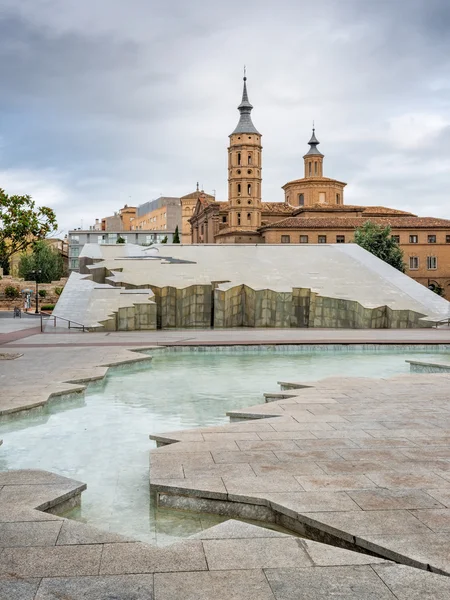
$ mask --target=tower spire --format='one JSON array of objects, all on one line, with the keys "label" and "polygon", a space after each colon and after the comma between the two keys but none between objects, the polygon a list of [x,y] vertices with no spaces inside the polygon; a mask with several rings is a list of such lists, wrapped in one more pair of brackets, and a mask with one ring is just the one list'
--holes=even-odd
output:
[{"label": "tower spire", "polygon": [[246,71],[246,67],[244,66],[243,88],[242,99],[238,109],[240,113],[240,119],[237,126],[231,134],[242,133],[250,133],[259,134],[259,133],[253,124],[251,117],[251,112],[253,107],[249,101],[246,80],[247,82]]},{"label": "tower spire", "polygon": [[309,151],[307,152],[305,156],[312,155],[314,155],[323,156],[323,155],[317,147],[320,143],[316,137],[315,132],[314,120],[313,123],[312,134],[308,143],[310,147]]}]

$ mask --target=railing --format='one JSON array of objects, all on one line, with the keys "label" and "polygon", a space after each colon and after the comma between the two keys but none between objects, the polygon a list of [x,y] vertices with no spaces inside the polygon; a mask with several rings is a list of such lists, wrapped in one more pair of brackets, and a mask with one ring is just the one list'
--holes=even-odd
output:
[{"label": "railing", "polygon": [[450,317],[443,319],[439,321],[435,321],[434,323],[434,327],[437,328],[442,324],[442,325],[447,324],[450,328]]},{"label": "railing", "polygon": [[41,332],[45,331],[43,325],[44,320],[44,316],[47,316],[47,321],[53,319],[54,323],[54,327],[56,327],[57,319],[68,323],[68,329],[82,329],[83,332],[87,331],[87,327],[84,325],[73,320],[71,320],[45,312],[41,311],[40,313],[41,328]]}]

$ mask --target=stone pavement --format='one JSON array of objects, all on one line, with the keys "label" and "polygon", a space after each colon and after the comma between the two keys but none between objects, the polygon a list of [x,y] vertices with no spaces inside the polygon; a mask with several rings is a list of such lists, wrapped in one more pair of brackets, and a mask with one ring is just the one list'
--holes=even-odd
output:
[{"label": "stone pavement", "polygon": [[190,539],[166,548],[156,548],[59,517],[55,514],[79,503],[84,484],[42,471],[14,471],[0,474],[0,598],[7,600],[223,600],[325,600],[331,596],[349,600],[400,600],[447,599],[450,594],[450,579],[384,560],[370,555],[357,553],[232,520],[204,531]]},{"label": "stone pavement", "polygon": [[151,490],[157,493],[159,506],[196,510],[274,522],[308,537],[379,556],[440,574],[450,575],[450,413],[449,396],[450,374],[400,376],[390,379],[326,379],[310,387],[300,387],[301,383],[283,383],[281,394],[270,394],[268,403],[228,413],[231,418],[245,420],[218,427],[170,433],[154,437],[161,447],[151,453]]},{"label": "stone pavement", "polygon": [[[69,394],[82,394],[88,382],[104,378],[109,366],[150,361],[152,356],[130,351],[124,348],[116,347],[93,347],[88,348],[78,347],[48,348],[31,347],[23,351],[23,356],[15,360],[0,361],[0,416],[4,416],[24,410],[41,410],[44,405],[52,399]],[[2,352],[14,351],[15,346],[11,345],[2,347]]]},{"label": "stone pavement", "polygon": [[[402,329],[330,329],[302,328],[298,329],[254,328],[170,330],[123,332],[100,332],[81,333],[59,328],[55,334],[50,326],[46,333],[33,334],[25,340],[19,340],[7,345],[14,346],[79,346],[98,345],[141,347],[160,345],[195,346],[200,345],[262,345],[305,344],[386,344],[393,345],[416,344],[450,344],[450,328]],[[0,320],[0,334],[2,324]]]}]

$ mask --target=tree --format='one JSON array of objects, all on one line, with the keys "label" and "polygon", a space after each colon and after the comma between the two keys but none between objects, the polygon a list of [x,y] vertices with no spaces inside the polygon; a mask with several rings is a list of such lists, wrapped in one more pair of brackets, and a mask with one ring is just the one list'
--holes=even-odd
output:
[{"label": "tree", "polygon": [[179,229],[177,224],[173,238],[172,244],[173,243],[177,243],[179,244],[180,242]]},{"label": "tree", "polygon": [[355,230],[354,241],[356,243],[390,265],[402,272],[405,272],[405,265],[403,261],[403,252],[395,239],[391,234],[391,226],[384,227],[376,224],[368,220],[360,227]]},{"label": "tree", "polygon": [[63,259],[60,253],[44,241],[38,241],[33,244],[33,252],[30,254],[23,254],[20,259],[19,266],[19,276],[25,279],[35,279],[35,275],[32,271],[41,271],[38,277],[38,283],[48,283],[59,280],[64,274],[64,266]]},{"label": "tree", "polygon": [[161,241],[162,244],[167,244],[168,241],[167,234]]},{"label": "tree", "polygon": [[121,236],[119,234],[119,236],[116,241],[116,244],[124,244],[126,243],[125,239]]},{"label": "tree", "polygon": [[431,282],[428,286],[428,290],[429,289],[435,293],[440,296],[443,296],[444,294],[444,289],[439,283],[435,282]]},{"label": "tree", "polygon": [[20,196],[18,195],[8,196],[4,190],[0,188],[0,266],[4,268],[5,273],[9,273],[9,262],[11,257],[18,252],[22,252],[37,240],[42,240],[58,227],[54,211],[47,207],[38,207],[29,195]]}]

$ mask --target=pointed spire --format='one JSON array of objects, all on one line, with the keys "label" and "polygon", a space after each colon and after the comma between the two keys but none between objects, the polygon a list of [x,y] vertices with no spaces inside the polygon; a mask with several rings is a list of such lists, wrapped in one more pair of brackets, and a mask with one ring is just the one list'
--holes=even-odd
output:
[{"label": "pointed spire", "polygon": [[250,114],[253,108],[253,107],[249,101],[246,82],[247,80],[246,73],[246,69],[244,65],[243,90],[242,99],[238,109],[240,113],[240,119],[238,124],[232,134],[239,133],[255,133],[260,135],[253,124]]},{"label": "pointed spire", "polygon": [[196,189],[197,193],[199,190],[199,183],[197,180]]},{"label": "pointed spire", "polygon": [[314,155],[323,156],[323,154],[319,151],[317,147],[320,143],[316,137],[315,132],[314,122],[313,121],[313,126],[312,133],[311,137],[308,143],[310,147],[309,151],[307,152],[305,156],[310,155]]}]

